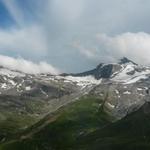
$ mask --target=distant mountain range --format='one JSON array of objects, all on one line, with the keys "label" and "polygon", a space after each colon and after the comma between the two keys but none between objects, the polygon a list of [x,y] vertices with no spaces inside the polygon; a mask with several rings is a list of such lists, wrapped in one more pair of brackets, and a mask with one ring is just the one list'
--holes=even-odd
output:
[{"label": "distant mountain range", "polygon": [[[124,125],[128,126],[131,131],[131,123],[135,120],[142,120],[144,113],[146,113],[144,122],[146,120],[147,112],[149,115],[149,110],[145,107],[149,105],[150,97],[150,67],[139,65],[124,57],[117,63],[113,63],[107,64],[101,63],[94,69],[82,73],[74,74],[66,74],[66,73],[58,75],[44,74],[40,74],[34,75],[8,69],[9,68],[0,67],[0,141],[0,150],[8,150],[11,148],[15,150],[23,149],[21,145],[23,145],[28,150],[32,149],[49,150],[95,150],[102,149],[106,150],[117,149],[120,143],[118,142],[119,136],[125,138],[125,133],[121,130],[125,130]],[[64,139],[71,136],[75,136],[70,143],[63,144],[59,139],[59,136]],[[149,122],[147,120],[145,126],[140,127],[140,131],[143,127],[143,137],[148,138],[146,132]],[[112,136],[116,141],[106,139],[106,141],[101,140],[101,138],[108,137],[107,128],[112,134]],[[150,148],[150,146],[144,143],[143,147],[145,148]],[[110,149],[106,146],[109,141],[111,142],[110,146]],[[41,139],[41,143],[36,139],[39,135]],[[87,141],[92,144],[90,146],[85,144]],[[64,123],[69,126],[68,131]],[[39,142],[32,141],[31,137]],[[139,131],[139,138],[137,141],[141,139]],[[131,139],[134,140],[134,134]],[[126,138],[130,135],[127,133]],[[114,145],[113,146],[113,142],[118,144]],[[104,127],[104,131],[100,130]],[[58,133],[58,137],[54,135]],[[79,141],[76,139],[84,139]],[[127,142],[123,142],[122,146]],[[120,135],[117,132],[118,128]],[[130,149],[130,146],[125,149]],[[56,144],[60,142],[59,146]],[[140,146],[141,149],[143,142]],[[97,139],[100,142],[96,142]]]}]

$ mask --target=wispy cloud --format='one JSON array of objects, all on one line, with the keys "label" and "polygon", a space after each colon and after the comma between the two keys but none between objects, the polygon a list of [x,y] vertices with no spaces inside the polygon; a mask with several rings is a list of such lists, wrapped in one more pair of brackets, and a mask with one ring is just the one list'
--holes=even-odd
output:
[{"label": "wispy cloud", "polygon": [[19,55],[23,56],[27,55],[26,56],[34,55],[35,57],[40,56],[38,55],[45,56],[47,53],[48,49],[46,41],[45,36],[43,36],[43,34],[42,30],[39,26],[33,25],[33,26],[22,28],[14,28],[7,30],[0,30],[0,52],[13,52]]},{"label": "wispy cloud", "polygon": [[2,66],[13,70],[17,70],[25,73],[34,74],[47,73],[56,74],[60,73],[58,72],[60,71],[51,65],[45,62],[34,63],[34,62],[27,60],[26,60],[22,58],[14,58],[6,56],[0,55],[0,66]]},{"label": "wispy cloud", "polygon": [[25,20],[23,12],[18,5],[19,4],[15,1],[17,0],[2,0],[2,1],[6,7],[12,17],[16,22],[19,26],[23,26],[25,24]]},{"label": "wispy cloud", "polygon": [[125,33],[113,36],[109,36],[105,34],[100,34],[96,35],[97,41],[95,44],[97,45],[97,49],[94,50],[89,48],[84,48],[83,43],[78,44],[74,45],[77,49],[78,48],[80,53],[89,59],[89,58],[95,60],[112,61],[116,61],[122,57],[127,57],[140,64],[149,64],[150,66],[150,58],[149,60],[150,52],[150,34],[142,32],[134,33],[127,32],[129,33]]},{"label": "wispy cloud", "polygon": [[107,56],[110,56],[114,58],[119,58],[123,56],[125,56],[131,59],[132,59],[138,63],[143,64],[150,64],[150,58],[149,60],[150,52],[150,34],[142,32],[134,33],[133,33],[127,32],[129,33],[124,33],[119,35],[113,36],[102,35],[98,35],[98,40],[105,50]]},{"label": "wispy cloud", "polygon": [[74,41],[72,44],[72,46],[78,50],[79,50],[80,53],[90,59],[96,59],[97,49],[95,48],[88,48],[90,47],[87,48],[81,44],[82,43],[78,41]]}]

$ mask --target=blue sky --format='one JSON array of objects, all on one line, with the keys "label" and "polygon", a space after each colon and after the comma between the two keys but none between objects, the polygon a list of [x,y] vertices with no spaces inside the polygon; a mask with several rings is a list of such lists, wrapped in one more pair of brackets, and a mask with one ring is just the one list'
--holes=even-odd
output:
[{"label": "blue sky", "polygon": [[128,57],[139,63],[146,64],[150,64],[149,55],[150,57],[150,18],[150,0],[112,0],[114,1],[106,0],[33,0],[0,0],[0,55],[4,56],[8,56],[13,59],[23,59],[38,64],[42,61],[64,72],[78,72],[92,68],[101,62],[112,62],[124,56]]},{"label": "blue sky", "polygon": [[0,2],[0,24],[2,28],[7,28],[10,24],[10,27],[13,23],[14,25],[14,20],[12,18],[10,14],[7,10],[7,8],[2,4],[4,3]]}]

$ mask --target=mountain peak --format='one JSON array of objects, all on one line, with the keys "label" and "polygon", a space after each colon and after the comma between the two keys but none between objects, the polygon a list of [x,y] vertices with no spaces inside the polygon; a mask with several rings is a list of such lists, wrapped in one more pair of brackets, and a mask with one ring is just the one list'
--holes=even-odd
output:
[{"label": "mountain peak", "polygon": [[136,63],[126,57],[124,57],[119,60],[119,64],[120,64],[133,63],[134,65],[138,65]]}]

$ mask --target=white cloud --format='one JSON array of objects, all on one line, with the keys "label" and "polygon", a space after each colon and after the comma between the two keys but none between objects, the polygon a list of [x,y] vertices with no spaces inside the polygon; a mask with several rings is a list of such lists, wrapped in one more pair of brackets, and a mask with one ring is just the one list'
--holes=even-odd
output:
[{"label": "white cloud", "polygon": [[149,60],[150,52],[150,34],[142,32],[136,33],[131,33],[127,32],[129,33],[124,33],[113,37],[102,34],[98,35],[98,40],[101,47],[105,49],[105,54],[113,58],[117,58],[117,59],[124,56],[129,58],[133,60],[138,63],[143,64],[150,64],[150,58]]},{"label": "white cloud", "polygon": [[93,48],[85,48],[82,44],[78,42],[74,42],[73,45],[73,47],[77,48],[81,54],[88,58],[88,59],[92,59],[98,61],[102,61],[109,62],[116,61],[121,58],[123,57],[127,57],[132,60],[140,64],[150,64],[150,58],[149,60],[150,52],[150,34],[142,32],[135,33],[131,33],[127,32],[129,33],[124,33],[119,35],[113,36],[109,36],[105,34],[98,34],[94,40],[97,41],[92,44]]},{"label": "white cloud", "polygon": [[81,44],[79,41],[74,41],[72,44],[73,47],[77,49],[78,49],[81,54],[86,56],[87,58],[91,59],[95,59],[95,55],[97,51],[97,50],[93,48],[94,49],[87,48],[82,45]]},{"label": "white cloud", "polygon": [[0,66],[2,66],[13,70],[17,70],[25,73],[36,74],[45,73],[58,74],[59,72],[60,71],[51,65],[45,62],[34,63],[34,62],[26,60],[22,58],[14,58],[2,55],[0,55]]},{"label": "white cloud", "polygon": [[74,21],[80,17],[82,15],[86,1],[84,0],[75,0],[77,1],[71,0],[54,0],[50,1],[50,6],[49,10],[53,12],[51,13],[54,13],[55,16],[60,18],[67,22],[67,23],[70,22]]},{"label": "white cloud", "polygon": [[33,25],[33,26],[22,28],[14,28],[7,30],[0,30],[0,52],[13,52],[19,55],[25,56],[23,55],[32,55],[36,57],[37,56],[42,56],[46,55],[48,49],[45,37],[43,35],[42,28],[38,27],[40,26]]}]

